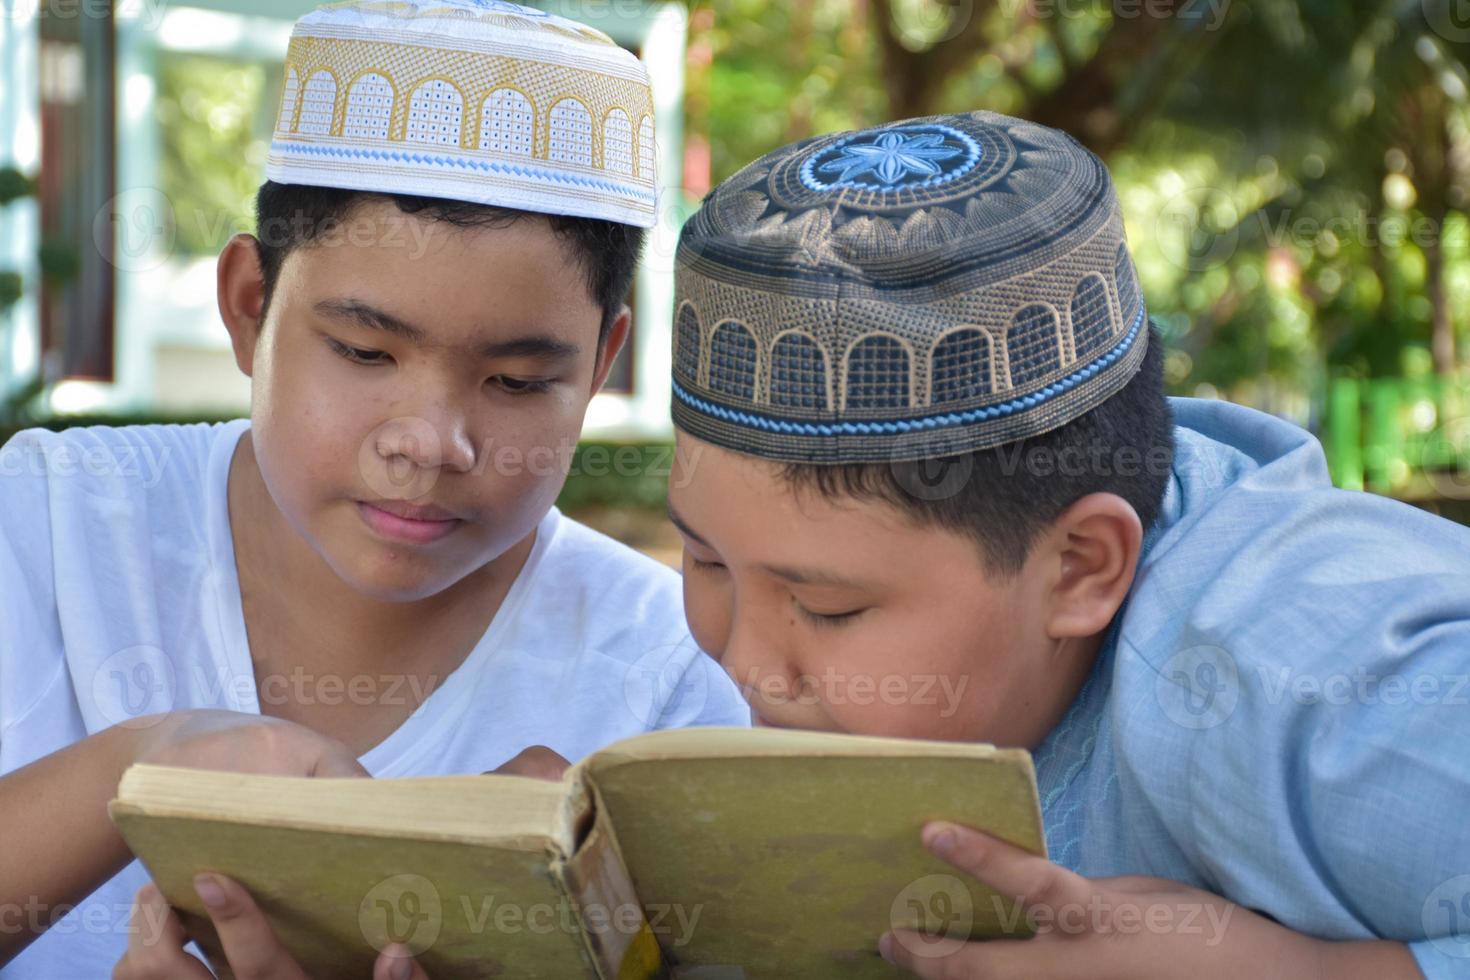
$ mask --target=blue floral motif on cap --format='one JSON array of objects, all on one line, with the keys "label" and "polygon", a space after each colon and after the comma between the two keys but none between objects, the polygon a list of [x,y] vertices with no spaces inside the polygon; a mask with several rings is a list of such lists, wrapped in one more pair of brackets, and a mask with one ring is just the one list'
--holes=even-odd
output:
[{"label": "blue floral motif on cap", "polygon": [[807,160],[801,170],[801,180],[810,190],[821,191],[837,188],[857,188],[888,191],[931,186],[952,180],[972,170],[981,157],[980,147],[971,137],[951,127],[936,125],[920,125],[859,133],[824,147]]}]

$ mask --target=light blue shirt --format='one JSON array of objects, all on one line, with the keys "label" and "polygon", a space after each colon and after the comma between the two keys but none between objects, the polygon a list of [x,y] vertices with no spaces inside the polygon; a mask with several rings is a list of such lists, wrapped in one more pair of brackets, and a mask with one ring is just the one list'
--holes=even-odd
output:
[{"label": "light blue shirt", "polygon": [[1174,399],[1177,452],[1160,520],[1148,535],[1136,582],[1079,697],[1035,755],[1051,859],[1086,876],[1159,875],[1211,891],[1307,934],[1330,939],[1389,939],[1407,942],[1427,978],[1470,977],[1470,530],[1401,503],[1331,487],[1320,446],[1307,432],[1267,415],[1227,403]]}]

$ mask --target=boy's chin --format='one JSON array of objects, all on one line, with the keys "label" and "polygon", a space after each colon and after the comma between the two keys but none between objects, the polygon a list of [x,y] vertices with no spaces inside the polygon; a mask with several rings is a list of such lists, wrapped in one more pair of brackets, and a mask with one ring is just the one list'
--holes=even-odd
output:
[{"label": "boy's chin", "polygon": [[390,551],[380,546],[370,546],[343,560],[329,556],[327,560],[343,584],[362,597],[385,602],[403,603],[419,601],[439,594],[460,579],[450,570],[422,556]]},{"label": "boy's chin", "polygon": [[824,717],[797,717],[793,718],[783,717],[774,711],[769,715],[762,714],[759,709],[751,707],[751,727],[779,730],[822,732],[833,734],[846,734],[846,730]]}]

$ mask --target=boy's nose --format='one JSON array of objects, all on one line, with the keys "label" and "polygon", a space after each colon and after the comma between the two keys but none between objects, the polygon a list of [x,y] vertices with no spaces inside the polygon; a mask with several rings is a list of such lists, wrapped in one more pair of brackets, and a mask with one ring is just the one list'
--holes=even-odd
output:
[{"label": "boy's nose", "polygon": [[791,688],[792,671],[774,645],[763,641],[748,618],[740,616],[738,611],[732,618],[726,642],[719,658],[722,667],[741,690],[748,703],[760,711],[763,701],[772,700],[784,701]]},{"label": "boy's nose", "polygon": [[402,416],[388,421],[375,430],[372,441],[375,453],[385,460],[403,459],[420,469],[433,470],[443,467],[463,472],[471,470],[476,462],[476,450],[463,413],[441,408],[410,416]]}]

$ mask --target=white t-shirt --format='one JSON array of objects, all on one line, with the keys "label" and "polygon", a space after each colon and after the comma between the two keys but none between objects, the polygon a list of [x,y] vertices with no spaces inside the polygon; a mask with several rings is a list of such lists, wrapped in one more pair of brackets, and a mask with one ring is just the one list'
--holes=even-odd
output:
[{"label": "white t-shirt", "polygon": [[[0,449],[0,776],[120,722],[160,711],[208,707],[258,713],[261,696],[392,697],[391,679],[284,678],[295,690],[257,693],[243,617],[226,496],[230,460],[248,419],[228,423],[23,432]],[[552,510],[541,522],[533,550],[486,632],[462,665],[439,684],[408,720],[359,760],[375,777],[475,773],[494,769],[530,744],[545,744],[573,761],[616,739],[652,729],[702,724],[748,724],[749,714],[732,682],[692,643],[683,616],[678,574]],[[125,949],[132,897],[147,875],[136,861],[58,922],[52,909],[0,909],[0,929],[15,931],[19,917],[57,923],[5,968],[0,977],[66,980],[106,977]]]}]

